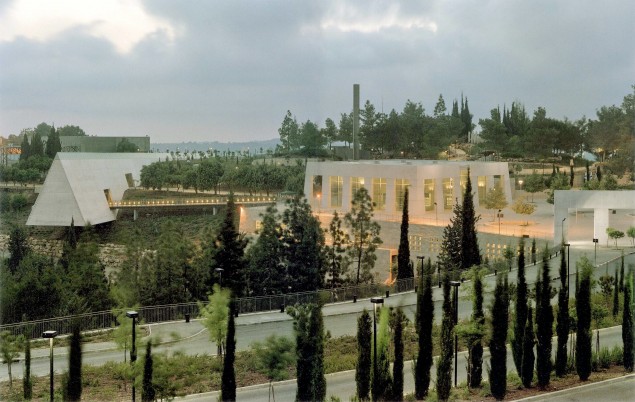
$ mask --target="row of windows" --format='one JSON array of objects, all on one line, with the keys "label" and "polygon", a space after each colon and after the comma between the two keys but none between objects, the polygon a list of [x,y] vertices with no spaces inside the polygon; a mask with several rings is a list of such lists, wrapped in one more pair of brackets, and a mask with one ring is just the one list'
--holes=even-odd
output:
[{"label": "row of windows", "polygon": [[[386,204],[387,183],[385,178],[373,178],[371,185],[371,196],[375,204],[375,209],[379,211],[384,211]],[[343,176],[329,176],[330,200],[330,207],[334,208],[342,207],[343,197]],[[434,201],[436,197],[435,189],[436,185],[436,179],[424,179],[424,195],[425,211],[431,211],[436,210],[437,203]],[[444,211],[452,209],[455,201],[454,196],[454,178],[442,178],[443,206]],[[395,211],[402,211],[406,189],[411,185],[408,179],[395,179]],[[478,198],[480,203],[484,202],[487,192],[487,176],[477,176]],[[355,194],[364,184],[364,177],[351,177],[351,194]],[[321,193],[322,181],[321,176],[314,177],[314,187],[313,189],[314,197],[319,198]],[[461,172],[460,180],[461,192],[464,193],[467,183],[467,170]],[[494,177],[494,186],[500,186],[502,182],[500,174]]]}]

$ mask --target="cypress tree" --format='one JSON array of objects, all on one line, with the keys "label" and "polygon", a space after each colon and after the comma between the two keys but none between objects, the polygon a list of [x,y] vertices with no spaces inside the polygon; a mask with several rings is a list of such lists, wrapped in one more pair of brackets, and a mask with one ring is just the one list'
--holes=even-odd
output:
[{"label": "cypress tree", "polygon": [[570,187],[573,187],[574,179],[574,171],[573,166],[570,166]]},{"label": "cypress tree", "polygon": [[615,280],[615,285],[613,291],[613,304],[612,313],[613,317],[617,317],[617,316],[619,312],[619,293],[620,288],[619,283],[619,273],[616,273]]},{"label": "cypress tree", "polygon": [[625,370],[628,372],[632,372],[634,368],[633,329],[634,322],[633,315],[633,302],[632,297],[633,294],[632,273],[629,273],[625,284],[623,296],[622,336],[624,353],[623,361]]},{"label": "cypress tree", "polygon": [[591,321],[591,279],[593,266],[586,257],[582,257],[579,263],[582,270],[579,281],[579,288],[576,294],[576,310],[577,316],[575,365],[580,380],[585,381],[590,377],[592,366],[592,344]]},{"label": "cypress tree", "polygon": [[21,153],[19,159],[21,161],[26,160],[31,156],[30,145],[28,138],[26,134],[24,134],[23,139],[21,143]]},{"label": "cypress tree", "polygon": [[534,351],[535,341],[535,337],[533,325],[533,313],[530,305],[527,310],[527,321],[525,327],[525,331],[523,339],[524,344],[523,349],[521,377],[524,388],[530,388],[533,379],[535,358]]},{"label": "cypress tree", "polygon": [[598,164],[597,168],[596,173],[597,180],[600,181],[602,180],[602,174],[600,166]]},{"label": "cypress tree", "polygon": [[474,207],[471,181],[470,176],[470,170],[468,167],[467,174],[467,179],[465,191],[463,195],[463,201],[461,209],[462,218],[461,219],[461,255],[462,269],[466,270],[474,266],[481,264],[481,256],[477,236],[476,224],[480,216],[476,216]]},{"label": "cypress tree", "polygon": [[490,389],[492,395],[496,400],[500,400],[504,399],[506,392],[506,381],[507,371],[506,362],[507,358],[506,345],[508,322],[509,294],[506,274],[497,277],[497,281],[494,296],[494,300],[491,311],[492,319],[492,333],[489,345],[490,349],[490,365],[491,367],[489,375]]},{"label": "cypress tree", "polygon": [[392,400],[397,401],[403,401],[404,376],[403,372],[404,364],[404,354],[403,331],[403,327],[405,319],[405,316],[401,308],[397,308],[395,315],[395,323],[393,335],[394,353],[393,373],[392,396]]},{"label": "cypress tree", "polygon": [[230,307],[229,311],[225,347],[225,356],[223,362],[223,368],[221,386],[221,401],[236,401],[236,381],[234,365],[235,359],[236,342],[235,335],[235,303],[232,299],[230,302]]},{"label": "cypress tree", "polygon": [[620,271],[619,286],[619,291],[622,292],[624,291],[624,277],[625,273],[624,260],[624,254],[622,250],[621,259]]},{"label": "cypress tree", "polygon": [[153,382],[153,369],[152,344],[149,340],[146,345],[146,351],[144,365],[144,369],[142,383],[142,402],[151,402],[155,400],[155,390]]},{"label": "cypress tree", "polygon": [[[400,280],[410,278],[414,276],[410,259],[410,251],[408,235],[409,229],[409,222],[408,203],[409,193],[407,187],[404,194],[404,199],[402,213],[402,219],[400,231],[400,241],[398,251],[398,256],[397,279]],[[402,284],[398,283],[398,289],[400,292]]]},{"label": "cypress tree", "polygon": [[313,371],[312,360],[315,354],[315,345],[310,341],[312,340],[309,332],[309,328],[311,305],[303,305],[296,307],[297,312],[294,318],[294,328],[296,335],[296,348],[297,358],[296,362],[297,384],[296,400],[301,401],[312,400],[313,383],[312,378]]},{"label": "cypress tree", "polygon": [[324,401],[326,397],[326,388],[327,388],[324,370],[324,325],[321,305],[313,305],[312,307],[308,330],[310,341],[313,345],[313,354],[311,371],[312,381],[311,385],[312,401]]},{"label": "cypress tree", "polygon": [[589,181],[590,179],[590,171],[589,162],[587,159],[585,164],[586,174],[586,181]]},{"label": "cypress tree", "polygon": [[26,336],[25,343],[25,352],[24,363],[25,365],[23,379],[23,396],[26,401],[32,399],[33,385],[31,375],[31,347],[30,340],[28,336]]},{"label": "cypress tree", "polygon": [[444,401],[449,399],[451,387],[451,375],[453,364],[453,335],[454,321],[452,305],[450,297],[450,284],[449,275],[446,269],[443,278],[443,293],[442,316],[440,340],[440,356],[437,362],[437,382],[436,387],[438,399]]},{"label": "cypress tree", "polygon": [[558,295],[558,310],[556,327],[557,337],[557,346],[555,368],[557,376],[561,377],[565,375],[567,371],[567,347],[570,325],[568,301],[568,286],[567,265],[565,257],[564,246],[561,247],[561,256],[559,273],[560,279],[560,287]]},{"label": "cypress tree", "polygon": [[369,400],[370,390],[371,364],[372,366],[371,353],[372,321],[368,312],[365,308],[358,320],[357,337],[357,358],[355,380],[356,378],[357,396],[360,401],[365,401]]},{"label": "cypress tree", "polygon": [[475,338],[471,340],[469,347],[468,384],[469,388],[477,388],[481,386],[482,378],[483,348],[482,342],[485,320],[483,309],[483,288],[482,275],[478,268],[474,268],[473,289],[473,307],[472,320],[477,329]]},{"label": "cypress tree", "polygon": [[79,325],[74,325],[70,341],[69,354],[69,365],[68,380],[66,386],[66,400],[71,401],[80,401],[82,392],[82,357],[81,334]]},{"label": "cypress tree", "polygon": [[374,401],[389,400],[392,394],[392,380],[390,372],[389,351],[389,345],[390,341],[389,330],[390,312],[388,308],[382,308],[379,313],[380,317],[377,332],[377,337],[376,352],[377,350],[376,362],[374,362],[376,369],[372,377],[371,390],[372,396]]},{"label": "cypress tree", "polygon": [[426,268],[422,267],[419,283],[417,297],[417,308],[416,319],[418,339],[418,353],[415,368],[415,395],[418,400],[424,399],[428,395],[428,391],[430,383],[430,372],[433,361],[433,347],[432,330],[434,315],[434,310],[432,288],[432,278],[433,272],[430,258],[428,260]]},{"label": "cypress tree", "polygon": [[536,262],[536,242],[535,238],[532,239],[531,252],[531,258],[532,264],[535,264]]},{"label": "cypress tree", "polygon": [[541,277],[540,281],[536,284],[536,295],[537,299],[536,312],[537,334],[537,365],[536,363],[538,381],[538,385],[543,388],[549,384],[552,366],[551,359],[553,324],[553,311],[550,302],[551,294],[550,277],[548,257],[548,251],[546,248],[543,256]]},{"label": "cypress tree", "polygon": [[523,339],[525,331],[525,325],[527,321],[527,302],[527,285],[525,275],[524,248],[524,242],[521,237],[519,245],[520,251],[518,262],[517,285],[515,305],[515,313],[514,332],[511,344],[512,354],[517,373],[522,373],[522,356],[524,348],[524,343]]}]

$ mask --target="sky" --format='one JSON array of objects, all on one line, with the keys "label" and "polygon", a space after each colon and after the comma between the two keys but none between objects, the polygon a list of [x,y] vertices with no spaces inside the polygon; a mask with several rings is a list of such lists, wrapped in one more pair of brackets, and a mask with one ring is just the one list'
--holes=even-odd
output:
[{"label": "sky", "polygon": [[74,0],[0,0],[0,135],[16,134],[41,122],[58,125],[79,125],[90,135],[113,136],[150,136],[153,142],[206,141],[238,142],[278,138],[278,129],[288,109],[300,123],[310,119],[322,126],[328,116],[338,122],[340,113],[352,111],[353,84],[360,84],[361,101],[371,101],[378,111],[402,110],[407,100],[420,102],[430,115],[441,93],[449,109],[453,100],[466,96],[475,122],[488,116],[492,108],[521,101],[530,115],[541,105],[550,117],[575,119],[594,116],[598,107],[620,103],[635,82],[635,2],[631,0],[570,0],[396,1],[322,0],[318,1],[234,0],[102,0],[96,1]]}]

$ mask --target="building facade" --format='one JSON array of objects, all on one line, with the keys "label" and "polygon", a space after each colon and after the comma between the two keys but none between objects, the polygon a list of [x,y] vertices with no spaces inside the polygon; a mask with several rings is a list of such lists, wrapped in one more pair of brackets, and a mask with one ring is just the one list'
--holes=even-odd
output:
[{"label": "building facade", "polygon": [[502,189],[508,202],[512,200],[508,163],[504,162],[486,162],[411,160],[391,160],[371,161],[366,160],[343,162],[307,162],[304,191],[312,208],[319,213],[346,213],[350,211],[353,196],[359,187],[365,187],[375,204],[375,219],[380,220],[392,221],[401,219],[405,190],[409,188],[409,216],[411,220],[432,219],[439,215],[451,213],[455,203],[462,201],[462,196],[467,182],[468,168],[474,196],[474,203],[477,208],[484,200],[488,190],[498,185]]}]

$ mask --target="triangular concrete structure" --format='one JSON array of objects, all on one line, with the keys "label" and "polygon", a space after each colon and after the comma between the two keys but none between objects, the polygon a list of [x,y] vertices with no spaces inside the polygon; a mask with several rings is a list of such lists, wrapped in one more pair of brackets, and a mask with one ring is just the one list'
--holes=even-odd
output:
[{"label": "triangular concrete structure", "polygon": [[130,188],[130,179],[139,181],[142,166],[167,158],[167,154],[147,153],[58,153],[53,162],[26,224],[32,226],[69,226],[72,218],[76,227],[88,224],[98,224],[115,220],[117,215],[109,207],[107,193],[112,201],[120,201],[126,189]]}]

